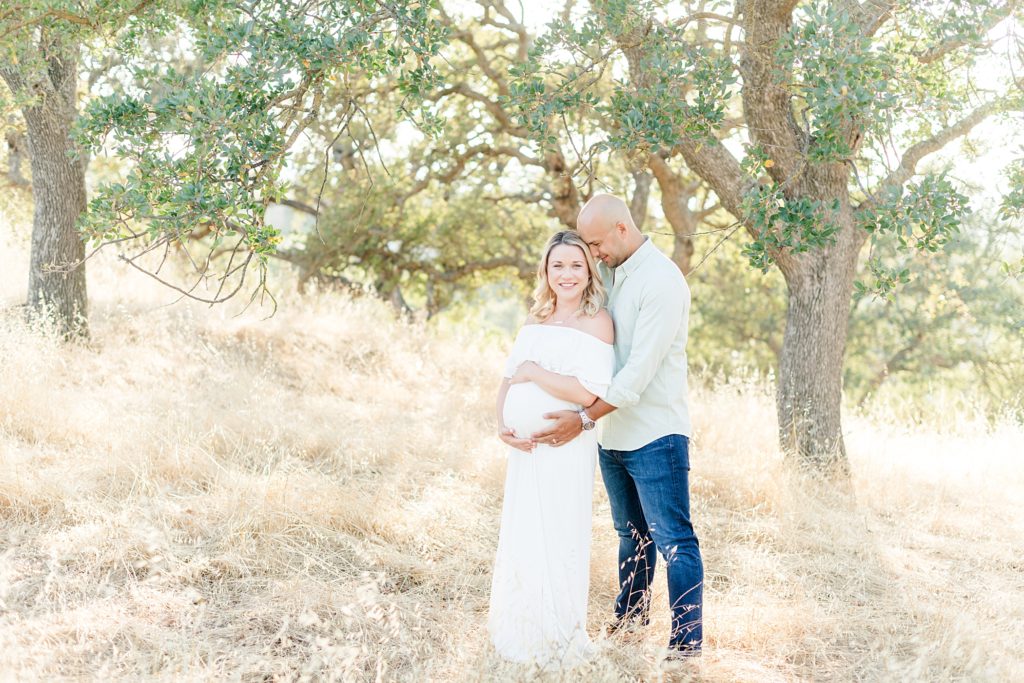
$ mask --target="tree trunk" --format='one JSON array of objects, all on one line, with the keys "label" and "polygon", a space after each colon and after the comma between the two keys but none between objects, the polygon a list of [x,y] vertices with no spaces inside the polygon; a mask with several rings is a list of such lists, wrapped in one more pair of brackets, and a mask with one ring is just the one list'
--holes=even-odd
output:
[{"label": "tree trunk", "polygon": [[658,183],[661,194],[661,203],[664,215],[674,233],[673,248],[671,258],[685,276],[691,271],[691,261],[694,250],[692,235],[697,231],[698,219],[696,215],[689,207],[695,185],[684,181],[682,177],[670,168],[666,160],[658,155],[649,155],[649,166]]},{"label": "tree trunk", "polygon": [[564,157],[560,152],[552,151],[545,154],[545,167],[551,179],[552,203],[550,215],[557,218],[563,225],[570,229],[576,229],[576,220],[580,211],[580,196],[573,179],[570,174]]},{"label": "tree trunk", "polygon": [[781,447],[802,465],[822,473],[843,477],[849,472],[841,424],[842,372],[850,312],[857,251],[855,237],[848,230],[842,235],[838,244],[808,253],[784,271],[788,288],[788,305],[786,325],[780,359],[777,393],[777,409]]},{"label": "tree trunk", "polygon": [[76,49],[59,49],[51,44],[48,48],[47,72],[39,99],[23,110],[28,132],[34,202],[34,213],[27,306],[30,317],[44,315],[52,319],[64,337],[88,336],[86,281],[84,263],[84,245],[75,223],[86,207],[85,161],[70,157],[74,147],[69,135],[76,116],[75,99],[77,80]]},{"label": "tree trunk", "polygon": [[693,239],[690,234],[681,234],[677,232],[674,236],[673,249],[671,258],[685,276],[689,274],[692,266],[691,264],[694,251]]},{"label": "tree trunk", "polygon": [[631,216],[637,228],[642,231],[645,224],[648,212],[648,203],[653,176],[645,170],[631,172],[634,180],[634,192],[630,201],[629,207]]}]

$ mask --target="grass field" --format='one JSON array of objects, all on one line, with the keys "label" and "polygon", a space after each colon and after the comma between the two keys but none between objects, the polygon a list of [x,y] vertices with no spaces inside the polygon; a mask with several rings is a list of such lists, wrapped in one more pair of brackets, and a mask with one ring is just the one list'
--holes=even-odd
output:
[{"label": "grass field", "polygon": [[[502,451],[493,435],[492,406],[503,342],[469,331],[458,333],[396,323],[382,305],[328,294],[304,298],[285,293],[276,317],[186,305],[159,307],[169,296],[108,268],[92,274],[92,342],[69,347],[25,328],[12,305],[23,295],[23,272],[12,267],[0,280],[0,547],[0,680],[338,680],[471,681],[544,679],[533,671],[499,663],[489,651],[484,626],[503,481]],[[560,678],[578,681],[663,680],[1024,680],[1024,428],[1010,424],[992,425],[964,410],[909,427],[893,424],[884,408],[845,418],[854,481],[852,495],[835,493],[788,473],[775,446],[772,388],[760,379],[705,384],[698,376],[692,394],[694,515],[707,570],[705,657],[684,671],[664,672],[659,650],[667,636],[667,608],[635,641],[605,641],[601,658]],[[607,621],[615,585],[615,542],[606,500],[597,482],[590,613],[592,635]],[[667,603],[659,569],[657,605]]]}]

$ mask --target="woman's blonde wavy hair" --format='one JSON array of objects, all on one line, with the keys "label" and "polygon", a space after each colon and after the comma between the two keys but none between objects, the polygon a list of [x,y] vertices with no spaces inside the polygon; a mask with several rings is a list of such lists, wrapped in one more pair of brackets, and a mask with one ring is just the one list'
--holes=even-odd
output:
[{"label": "woman's blonde wavy hair", "polygon": [[589,281],[584,290],[579,309],[582,315],[589,317],[596,315],[604,305],[606,300],[606,292],[597,270],[596,264],[588,246],[575,231],[565,230],[552,235],[545,248],[544,255],[537,270],[537,284],[533,293],[534,303],[529,312],[531,316],[539,322],[547,320],[554,312],[556,296],[547,279],[547,269],[550,253],[556,246],[567,245],[579,247],[584,254],[589,272]]}]

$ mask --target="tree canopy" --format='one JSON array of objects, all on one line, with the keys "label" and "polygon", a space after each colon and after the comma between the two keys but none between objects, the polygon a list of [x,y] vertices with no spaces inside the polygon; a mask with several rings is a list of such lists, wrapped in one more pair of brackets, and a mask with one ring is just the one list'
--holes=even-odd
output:
[{"label": "tree canopy", "polygon": [[[1024,166],[1018,159],[1006,168],[1008,189],[984,219],[973,218],[969,184],[958,176],[956,160],[930,165],[932,155],[968,140],[983,122],[1021,115],[1023,53],[1013,30],[1023,11],[1016,1],[789,0],[600,0],[565,4],[545,29],[535,33],[521,9],[500,0],[468,2],[326,0],[69,3],[31,0],[0,10],[0,49],[9,57],[4,68],[8,182],[35,199],[30,307],[56,311],[70,322],[85,318],[84,242],[115,247],[125,262],[193,298],[212,303],[271,295],[270,258],[295,264],[303,282],[334,283],[389,298],[400,310],[433,316],[485,283],[512,283],[507,296],[519,298],[529,289],[535,251],[554,226],[573,226],[582,202],[599,190],[626,197],[637,222],[667,250],[695,287],[694,357],[714,367],[735,360],[777,370],[780,440],[801,462],[839,472],[845,463],[840,416],[843,387],[856,400],[873,394],[891,375],[985,364],[990,393],[1008,396],[1019,367],[995,361],[1019,349],[1022,323],[1013,308],[1024,263],[1000,235],[1017,234],[1024,212]],[[290,207],[310,217],[308,231],[287,238],[266,219],[272,205]],[[190,264],[190,280],[173,280],[160,270],[168,258]],[[88,198],[84,179],[87,167],[102,156],[105,170]],[[982,327],[992,343],[977,344]]]},{"label": "tree canopy", "polygon": [[[976,0],[952,2],[795,2],[788,0],[673,4],[598,0],[580,17],[564,16],[538,41],[531,60],[519,66],[512,101],[540,144],[550,143],[552,126],[565,111],[591,110],[606,119],[607,136],[593,142],[588,155],[616,152],[680,159],[709,187],[749,236],[745,254],[761,270],[777,267],[786,281],[788,296],[786,329],[779,359],[778,411],[782,444],[804,462],[838,472],[846,468],[840,417],[843,369],[852,295],[870,290],[884,295],[911,277],[908,269],[891,270],[874,255],[876,246],[891,239],[903,249],[936,255],[958,232],[969,206],[949,175],[921,167],[923,158],[964,137],[985,119],[1021,109],[1018,55],[998,48],[992,32],[1019,15],[1017,3]],[[1006,78],[980,84],[975,69],[1007,53]],[[605,95],[595,88],[605,71],[614,74],[612,90]],[[863,249],[869,243],[868,278],[856,277]]]}]

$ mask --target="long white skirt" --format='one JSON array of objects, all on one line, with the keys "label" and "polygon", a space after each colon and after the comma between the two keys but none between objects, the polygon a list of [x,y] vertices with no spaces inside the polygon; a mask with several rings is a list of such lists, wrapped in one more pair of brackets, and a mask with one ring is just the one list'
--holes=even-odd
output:
[{"label": "long white skirt", "polygon": [[500,656],[517,662],[534,663],[545,669],[569,668],[588,659],[595,651],[586,631],[589,579],[592,499],[597,449],[596,433],[585,432],[570,443],[558,448],[539,444],[532,454],[509,448],[501,526],[492,583],[488,628],[493,643]]}]

